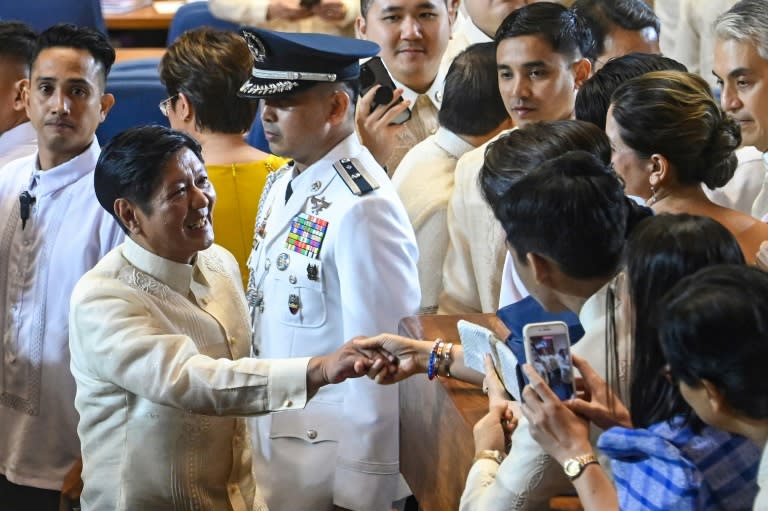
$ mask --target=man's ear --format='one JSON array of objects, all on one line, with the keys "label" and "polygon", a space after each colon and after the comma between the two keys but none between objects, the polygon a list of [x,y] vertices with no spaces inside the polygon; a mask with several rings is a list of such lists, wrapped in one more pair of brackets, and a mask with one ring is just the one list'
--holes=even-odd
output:
[{"label": "man's ear", "polygon": [[576,91],[584,84],[584,82],[590,78],[592,70],[592,63],[588,60],[590,59],[582,58],[573,63],[574,81]]},{"label": "man's ear", "polygon": [[531,267],[533,276],[536,282],[546,287],[552,287],[553,271],[552,261],[538,254],[529,252],[526,256],[526,261]]},{"label": "man's ear", "polygon": [[713,413],[720,415],[725,414],[730,409],[726,399],[720,391],[711,381],[702,378],[701,384],[706,391],[708,399],[709,405]]},{"label": "man's ear", "polygon": [[366,32],[367,28],[365,18],[358,16],[355,21],[355,34],[357,39],[367,39]]},{"label": "man's ear", "polygon": [[109,112],[115,104],[115,98],[113,94],[109,93],[104,93],[101,98],[101,103],[100,122],[104,122]]},{"label": "man's ear", "polygon": [[335,126],[343,122],[347,119],[349,111],[351,99],[346,91],[338,89],[333,92],[330,113],[329,111],[327,122],[334,126]]},{"label": "man's ear", "polygon": [[[460,0],[446,0],[447,4],[449,19],[449,27],[452,29],[456,21],[459,11]],[[452,30],[451,31],[451,38],[452,36]]]},{"label": "man's ear", "polygon": [[30,94],[30,83],[29,79],[21,79],[19,83],[21,98],[22,107],[26,110],[28,116],[29,116]]},{"label": "man's ear", "polygon": [[139,219],[137,215],[136,206],[125,198],[119,198],[114,201],[113,207],[115,214],[120,221],[128,230],[133,235],[141,234],[141,227]]},{"label": "man's ear", "polygon": [[15,82],[13,86],[14,94],[13,106],[13,110],[20,112],[25,110],[25,98],[24,100],[25,89],[28,88],[29,80],[27,79],[22,79]]}]

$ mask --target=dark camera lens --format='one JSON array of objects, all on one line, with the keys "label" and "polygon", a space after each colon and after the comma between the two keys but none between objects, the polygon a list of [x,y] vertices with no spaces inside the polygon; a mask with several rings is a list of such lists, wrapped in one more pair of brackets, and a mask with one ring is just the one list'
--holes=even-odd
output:
[{"label": "dark camera lens", "polygon": [[393,97],[393,90],[389,87],[383,85],[377,89],[374,95],[374,104],[384,105],[388,104],[392,101]]},{"label": "dark camera lens", "polygon": [[359,82],[362,90],[370,88],[375,82],[375,76],[373,72],[367,66],[362,66],[360,70]]}]

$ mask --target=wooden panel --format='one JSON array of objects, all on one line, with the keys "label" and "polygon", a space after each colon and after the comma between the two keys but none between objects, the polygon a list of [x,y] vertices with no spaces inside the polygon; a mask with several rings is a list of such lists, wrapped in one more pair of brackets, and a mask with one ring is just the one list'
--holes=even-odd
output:
[{"label": "wooden panel", "polygon": [[116,48],[116,63],[133,60],[151,58],[159,58],[164,55],[166,48],[158,47],[137,47],[135,48]]},{"label": "wooden panel", "polygon": [[104,18],[107,28],[111,30],[167,30],[175,13],[163,12],[159,12],[152,6],[146,6],[126,13],[118,14],[104,14]]},{"label": "wooden panel", "polygon": [[[417,375],[400,383],[400,455],[401,471],[419,503],[422,511],[442,511],[458,509],[460,498],[470,466],[474,457],[473,426],[487,411],[487,399],[478,387],[449,378],[439,378],[430,382],[425,375]],[[400,334],[419,339],[433,339],[440,337],[447,341],[459,343],[456,324],[459,319],[465,319],[492,329],[499,335],[506,336],[506,329],[494,314],[457,315],[436,315],[414,316],[403,319],[400,324]]]}]

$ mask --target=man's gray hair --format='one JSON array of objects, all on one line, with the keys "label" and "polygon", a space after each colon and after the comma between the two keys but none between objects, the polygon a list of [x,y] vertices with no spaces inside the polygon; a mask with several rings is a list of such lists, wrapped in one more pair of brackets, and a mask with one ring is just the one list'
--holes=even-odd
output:
[{"label": "man's gray hair", "polygon": [[741,0],[730,9],[718,17],[715,23],[715,33],[717,38],[724,40],[733,40],[744,43],[751,43],[755,46],[759,55],[764,59],[768,60],[768,0]]}]

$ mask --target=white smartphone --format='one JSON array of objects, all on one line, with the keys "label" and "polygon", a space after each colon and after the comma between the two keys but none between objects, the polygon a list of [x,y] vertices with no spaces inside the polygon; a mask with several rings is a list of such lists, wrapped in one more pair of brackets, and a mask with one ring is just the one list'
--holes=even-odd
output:
[{"label": "white smartphone", "polygon": [[527,324],[523,330],[525,352],[527,363],[531,364],[555,393],[562,400],[568,400],[574,397],[573,370],[570,348],[569,332],[566,323],[559,321],[535,323]]}]

